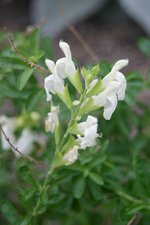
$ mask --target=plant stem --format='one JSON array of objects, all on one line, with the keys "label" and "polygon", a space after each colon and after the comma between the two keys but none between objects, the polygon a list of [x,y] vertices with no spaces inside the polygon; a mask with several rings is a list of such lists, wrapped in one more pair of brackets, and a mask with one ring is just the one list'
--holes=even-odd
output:
[{"label": "plant stem", "polygon": [[34,210],[33,208],[32,216],[31,220],[33,217],[35,218],[37,214],[37,212],[41,204],[41,198],[45,191],[46,193],[47,189],[47,185],[50,177],[55,168],[53,165],[53,163],[50,167],[50,169],[48,171],[47,176],[46,176],[43,184],[40,190],[39,197],[36,204]]},{"label": "plant stem", "polygon": [[74,123],[76,119],[81,106],[85,99],[86,93],[86,88],[80,98],[79,103],[76,108],[72,115],[70,120],[68,124],[68,126],[65,133],[64,134],[62,140],[58,146],[56,152],[57,152],[61,151],[62,147],[63,147],[69,134],[68,129],[69,131],[69,129]]},{"label": "plant stem", "polygon": [[128,194],[121,191],[117,191],[119,192],[116,192],[116,194],[122,197],[128,201],[133,202],[131,203],[139,204],[143,202],[143,201],[135,198]]}]

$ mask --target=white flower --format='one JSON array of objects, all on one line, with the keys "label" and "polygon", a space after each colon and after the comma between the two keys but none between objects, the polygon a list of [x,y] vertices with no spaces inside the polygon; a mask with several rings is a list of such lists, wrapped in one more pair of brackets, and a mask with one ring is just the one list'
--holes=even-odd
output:
[{"label": "white flower", "polygon": [[86,149],[84,148],[90,147],[96,145],[96,139],[99,135],[97,134],[97,130],[98,126],[97,121],[98,121],[96,117],[90,116],[88,116],[86,121],[84,122],[79,123],[78,125],[78,129],[80,133],[80,134],[77,135],[78,139],[77,137],[77,142],[78,142],[81,149]]},{"label": "white flower", "polygon": [[[9,139],[12,144],[15,144],[16,139],[14,133],[16,126],[16,119],[14,118],[9,118],[6,116],[2,115],[0,118],[0,123],[1,127]],[[1,137],[2,147],[5,151],[6,150],[10,149],[10,145],[9,144],[6,140],[3,134],[1,132]]]},{"label": "white flower", "polygon": [[[37,139],[37,136],[30,130],[26,128],[22,131],[22,132],[21,136],[18,139],[15,144],[15,148],[16,146],[20,152],[26,155],[27,154],[31,153],[32,152],[34,147],[34,143]],[[15,155],[18,157],[22,156],[18,153],[19,152],[14,151]]]},{"label": "white flower", "polygon": [[45,121],[45,130],[47,131],[51,131],[53,133],[55,131],[57,124],[58,126],[59,121],[58,116],[59,110],[59,106],[52,106],[51,108],[51,112],[48,113],[48,116],[46,120]]},{"label": "white flower", "polygon": [[79,147],[80,146],[76,145],[66,153],[63,157],[63,161],[65,161],[65,165],[70,165],[74,163],[78,158],[78,151]]},{"label": "white flower", "polygon": [[109,120],[111,117],[117,106],[118,99],[119,100],[124,100],[126,87],[127,86],[125,77],[124,76],[121,72],[117,71],[119,70],[128,64],[128,60],[120,60],[116,62],[112,69],[110,73],[105,76],[102,80],[102,88],[104,88],[104,90],[99,94],[92,97],[93,101],[93,105],[101,107],[104,107],[104,111],[103,115],[106,120]]},{"label": "white flower", "polygon": [[98,95],[96,95],[92,97],[93,101],[93,104],[101,107],[104,107],[104,111],[103,115],[106,120],[109,120],[111,117],[117,106],[117,102],[118,102],[116,94],[113,91],[114,86],[115,88],[115,84],[113,84],[113,85],[107,88],[102,92]]},{"label": "white flower", "polygon": [[52,97],[52,95],[50,94],[63,93],[64,91],[64,80],[57,74],[56,67],[54,62],[48,59],[46,59],[45,62],[48,68],[51,72],[52,74],[45,78],[44,85],[44,86],[46,93],[47,97],[47,101],[50,101]]},{"label": "white flower", "polygon": [[66,57],[60,58],[62,59],[57,60],[56,65],[56,69],[58,76],[59,76],[64,79],[65,78],[68,76],[74,76],[75,72],[76,74],[76,69],[73,61],[72,58],[70,47],[66,42],[62,41],[61,42],[60,40],[59,45],[63,52],[65,56]]},{"label": "white flower", "polygon": [[115,88],[114,87],[114,92],[117,94],[118,100],[124,100],[126,87],[127,86],[125,77],[124,76],[120,71],[119,73],[119,70],[126,66],[128,64],[128,60],[127,59],[125,60],[120,60],[116,62],[112,69],[110,73],[105,76],[102,80],[102,85],[105,89],[106,88],[112,84],[111,82],[115,82],[117,84]]}]

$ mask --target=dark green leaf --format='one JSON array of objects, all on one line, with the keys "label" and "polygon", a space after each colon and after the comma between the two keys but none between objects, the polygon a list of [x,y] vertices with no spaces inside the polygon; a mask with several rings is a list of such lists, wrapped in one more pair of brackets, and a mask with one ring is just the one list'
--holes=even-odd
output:
[{"label": "dark green leaf", "polygon": [[34,68],[28,68],[24,70],[19,76],[17,80],[17,86],[20,91],[24,88],[32,74],[34,70]]},{"label": "dark green leaf", "polygon": [[33,56],[37,56],[39,51],[40,37],[40,31],[37,27],[37,29],[35,29],[32,33],[30,37],[30,45],[31,51]]},{"label": "dark green leaf", "polygon": [[89,175],[89,176],[91,179],[92,180],[97,184],[99,185],[103,185],[104,183],[103,178],[98,174],[94,172],[90,172]]},{"label": "dark green leaf", "polygon": [[39,101],[40,101],[44,94],[44,91],[40,89],[35,90],[37,91],[32,92],[26,102],[26,107],[27,111],[33,111],[34,108]]},{"label": "dark green leaf", "polygon": [[83,177],[79,177],[75,179],[73,183],[73,191],[72,189],[74,197],[78,199],[79,199],[83,196],[85,187],[85,178]]}]

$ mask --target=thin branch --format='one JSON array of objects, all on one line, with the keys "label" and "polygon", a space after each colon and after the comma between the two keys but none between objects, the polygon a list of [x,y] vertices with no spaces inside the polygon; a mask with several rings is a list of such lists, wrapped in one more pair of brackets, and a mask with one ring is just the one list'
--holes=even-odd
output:
[{"label": "thin branch", "polygon": [[95,64],[96,63],[99,61],[99,57],[97,56],[89,45],[85,40],[83,37],[77,30],[68,20],[66,16],[65,15],[63,6],[62,8],[61,6],[60,11],[61,12],[63,19],[64,17],[64,21],[69,30],[70,30],[79,41],[84,48],[93,60]]},{"label": "thin branch", "polygon": [[45,167],[49,167],[49,165],[43,162],[37,160],[33,158],[22,153],[18,148],[19,147],[15,147],[11,142],[9,138],[6,134],[2,128],[0,128],[1,130],[1,132],[5,139],[13,150],[16,152],[23,158],[30,161],[31,162],[33,162],[39,165],[41,165]]},{"label": "thin branch", "polygon": [[26,30],[22,33],[26,36],[28,36],[34,29],[39,28],[44,24],[45,24],[46,20],[47,19],[43,17],[41,18],[40,19],[36,24],[27,26]]},{"label": "thin branch", "polygon": [[137,217],[136,213],[134,216],[133,214],[133,216],[130,221],[129,221],[127,225],[132,225],[135,220]]},{"label": "thin branch", "polygon": [[27,58],[22,55],[17,49],[15,45],[14,41],[11,35],[10,34],[6,35],[8,36],[8,39],[13,48],[13,49],[16,54],[22,61],[26,63],[32,67],[34,67],[38,70],[42,71],[43,73],[47,75],[48,73],[49,75],[49,71],[44,68],[43,67],[32,62]]}]

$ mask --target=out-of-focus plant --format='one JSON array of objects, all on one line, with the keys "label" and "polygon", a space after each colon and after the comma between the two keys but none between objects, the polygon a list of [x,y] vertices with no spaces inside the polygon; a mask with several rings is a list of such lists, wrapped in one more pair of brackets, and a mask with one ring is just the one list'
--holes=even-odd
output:
[{"label": "out-of-focus plant", "polygon": [[[42,225],[55,223],[68,225],[79,224],[83,225],[98,224],[126,225],[135,222],[144,225],[149,224],[150,216],[150,194],[149,190],[150,180],[149,148],[150,142],[150,126],[149,107],[139,100],[140,93],[150,85],[138,72],[129,72],[124,76],[119,70],[127,64],[127,60],[121,60],[113,65],[103,61],[97,65],[79,69],[72,60],[71,52],[68,44],[60,41],[60,47],[66,56],[54,62],[51,40],[47,37],[40,40],[40,31],[36,29],[29,35],[16,34],[14,40],[9,36],[11,45],[7,42],[4,34],[0,34],[1,41],[0,64],[0,106],[7,104],[6,112],[0,120],[2,130],[1,139],[0,164],[0,220],[1,224]],[[125,101],[118,104],[118,100],[124,100],[127,79],[127,87]],[[11,147],[12,151],[6,151]],[[10,107],[15,108],[12,112]],[[45,95],[43,86],[47,94]]]}]

